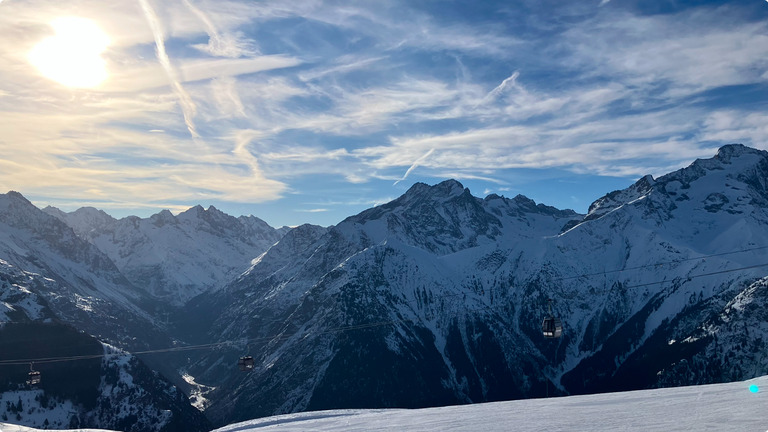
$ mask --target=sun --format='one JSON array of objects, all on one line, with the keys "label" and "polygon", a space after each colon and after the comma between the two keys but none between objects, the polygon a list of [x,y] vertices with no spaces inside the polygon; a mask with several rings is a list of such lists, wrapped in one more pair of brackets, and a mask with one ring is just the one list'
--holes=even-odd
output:
[{"label": "sun", "polygon": [[29,60],[44,76],[69,87],[88,88],[97,87],[108,77],[105,62],[101,57],[109,42],[109,38],[92,20],[78,17],[60,17],[51,22],[55,35],[45,39],[36,45],[29,53]]}]

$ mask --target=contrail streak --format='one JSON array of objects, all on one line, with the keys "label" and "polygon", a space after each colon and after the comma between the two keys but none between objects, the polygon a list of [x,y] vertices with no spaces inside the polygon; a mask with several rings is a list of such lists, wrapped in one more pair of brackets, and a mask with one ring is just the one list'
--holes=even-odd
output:
[{"label": "contrail streak", "polygon": [[394,182],[393,186],[398,184],[400,182],[405,180],[413,170],[419,166],[422,162],[432,154],[435,150],[436,149],[432,148],[425,154],[419,158],[411,165],[402,178]]},{"label": "contrail streak", "polygon": [[195,6],[188,0],[184,0],[184,3],[188,8],[191,11],[202,21],[206,28],[210,39],[210,45],[215,48],[220,47],[222,43],[221,36],[212,22],[200,9]]},{"label": "contrail streak", "polygon": [[203,24],[209,37],[209,42],[207,48],[200,48],[215,56],[235,58],[251,53],[247,43],[241,43],[238,38],[228,34],[219,32],[214,23],[206,13],[196,6],[189,0],[182,0],[187,7]]},{"label": "contrail streak", "polygon": [[182,86],[171,64],[165,49],[163,31],[156,14],[147,0],[139,0],[143,11],[152,31],[155,40],[156,48],[156,54],[159,62],[164,69],[179,100],[186,126],[193,138],[199,138],[193,119],[196,112],[196,107],[191,97]]},{"label": "contrail streak", "polygon": [[503,80],[501,84],[499,85],[486,95],[485,99],[494,98],[500,94],[506,89],[508,85],[516,85],[516,80],[519,76],[519,71],[516,71],[509,77]]}]

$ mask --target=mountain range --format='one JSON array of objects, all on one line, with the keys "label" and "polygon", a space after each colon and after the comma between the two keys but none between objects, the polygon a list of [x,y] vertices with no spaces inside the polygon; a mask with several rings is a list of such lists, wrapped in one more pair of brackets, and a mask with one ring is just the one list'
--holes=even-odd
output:
[{"label": "mountain range", "polygon": [[[130,352],[152,352],[138,357],[192,397],[213,425],[290,412],[345,408],[420,407],[730,381],[768,374],[766,292],[768,269],[768,152],[729,144],[714,156],[658,178],[646,176],[625,190],[612,192],[594,202],[586,215],[538,204],[523,196],[477,198],[454,179],[431,186],[417,183],[401,197],[348,218],[329,228],[310,225],[276,229],[254,217],[233,218],[213,208],[194,207],[176,216],[164,211],[146,219],[132,217],[116,220],[96,209],[85,208],[69,213],[50,207],[40,210],[15,191],[0,197],[0,320],[17,323],[56,322],[78,329],[105,343]],[[550,312],[564,323],[563,337],[548,340],[541,335],[541,322]],[[236,369],[239,356],[252,355],[256,366],[248,373]]]}]

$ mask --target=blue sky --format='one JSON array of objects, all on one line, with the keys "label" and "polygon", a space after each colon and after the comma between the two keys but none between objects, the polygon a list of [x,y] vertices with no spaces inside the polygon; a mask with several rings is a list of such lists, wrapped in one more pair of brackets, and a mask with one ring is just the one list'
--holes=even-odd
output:
[{"label": "blue sky", "polygon": [[[310,223],[328,225],[400,195],[417,181],[433,184],[449,178],[458,179],[477,196],[523,194],[540,203],[585,212],[592,201],[613,190],[626,187],[647,173],[657,176],[714,155],[719,146],[736,142],[768,150],[768,2],[760,0],[719,2],[671,0],[507,1],[278,1],[148,0],[122,1],[1,0],[0,5],[0,191],[18,190],[39,206],[52,205],[68,211],[91,205],[116,216],[147,216],[166,208],[176,213],[197,204],[212,205],[232,215],[253,214],[276,226]],[[64,40],[52,53],[39,47],[62,35],[61,19],[77,18],[76,28],[96,27],[104,34]],[[90,58],[80,54],[103,36],[105,41]],[[69,80],[51,75],[49,70],[73,69]]]}]

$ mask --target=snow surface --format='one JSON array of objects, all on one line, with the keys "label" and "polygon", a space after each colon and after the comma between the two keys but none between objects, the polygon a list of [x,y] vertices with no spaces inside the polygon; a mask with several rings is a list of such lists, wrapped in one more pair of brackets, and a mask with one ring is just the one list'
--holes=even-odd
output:
[{"label": "snow surface", "polygon": [[[613,431],[626,430],[681,431],[701,430],[768,431],[768,375],[743,382],[557,398],[525,400],[410,410],[339,410],[293,414],[266,418],[230,425],[216,430],[215,432],[283,431],[441,431]],[[749,386],[755,384],[762,390],[757,393],[750,392]]]},{"label": "snow surface", "polygon": [[[265,418],[234,424],[217,429],[213,432],[288,431],[477,431],[485,432],[505,431],[614,431],[627,430],[660,431],[768,431],[768,375],[747,381],[721,384],[542,399],[535,399],[422,409],[338,410],[300,413]],[[0,422],[0,432],[33,432],[39,430]],[[755,394],[749,390],[754,384],[761,390]],[[77,431],[97,431],[92,429],[78,429]]]}]

